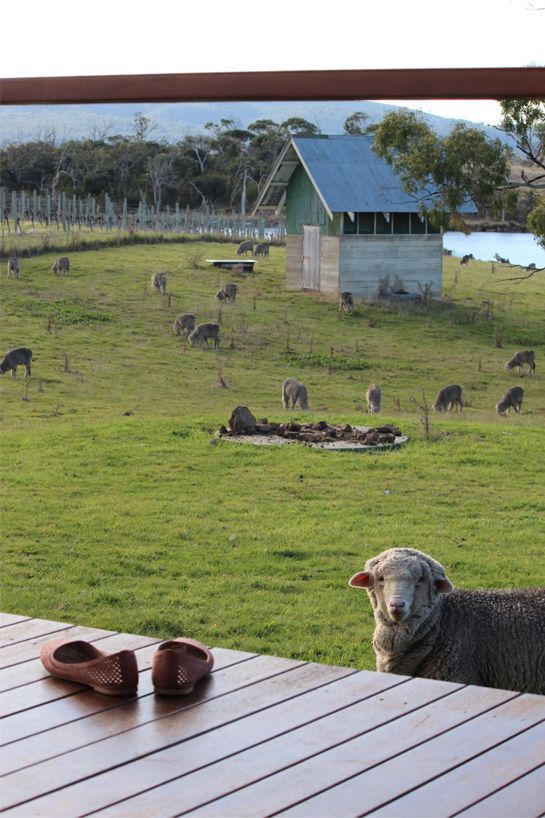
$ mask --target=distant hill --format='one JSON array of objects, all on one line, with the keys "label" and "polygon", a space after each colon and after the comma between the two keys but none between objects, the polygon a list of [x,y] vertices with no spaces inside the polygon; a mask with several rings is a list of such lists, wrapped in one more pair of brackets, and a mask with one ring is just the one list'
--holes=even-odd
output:
[{"label": "distant hill", "polygon": [[[116,134],[129,136],[133,133],[134,114],[140,112],[149,118],[155,126],[149,137],[160,141],[175,142],[190,134],[202,132],[207,122],[218,122],[222,119],[232,119],[238,127],[245,127],[259,119],[271,119],[279,123],[293,116],[303,117],[319,127],[321,133],[340,134],[347,116],[360,111],[368,115],[370,124],[379,122],[385,114],[404,106],[362,101],[291,101],[281,102],[185,103],[62,105],[9,106],[2,108],[0,116],[0,146],[13,142],[24,142],[54,134],[57,142],[91,137],[98,138]],[[424,118],[439,135],[446,135],[457,120],[423,113]],[[471,126],[477,125],[490,137],[502,137],[499,131],[488,125],[464,121]]]}]

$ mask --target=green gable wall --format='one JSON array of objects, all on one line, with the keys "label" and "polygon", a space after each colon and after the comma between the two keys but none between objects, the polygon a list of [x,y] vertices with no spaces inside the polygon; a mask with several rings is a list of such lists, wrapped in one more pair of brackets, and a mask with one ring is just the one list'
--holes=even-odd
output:
[{"label": "green gable wall", "polygon": [[288,235],[296,235],[302,233],[302,225],[319,225],[321,235],[338,235],[339,229],[339,219],[336,213],[333,224],[330,220],[304,168],[300,164],[293,174],[288,184],[286,200],[286,227]]}]

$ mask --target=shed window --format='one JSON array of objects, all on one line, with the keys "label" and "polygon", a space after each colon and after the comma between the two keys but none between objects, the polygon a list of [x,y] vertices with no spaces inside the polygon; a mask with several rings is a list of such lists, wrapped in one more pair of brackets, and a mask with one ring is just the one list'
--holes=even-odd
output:
[{"label": "shed window", "polygon": [[383,212],[376,212],[376,234],[390,234],[392,231],[392,222],[391,218],[388,222]]},{"label": "shed window", "polygon": [[353,222],[348,214],[349,213],[344,213],[343,228],[343,234],[347,235],[351,235],[357,233],[357,213]]},{"label": "shed window", "polygon": [[374,213],[360,212],[358,215],[358,234],[374,234]]},{"label": "shed window", "polygon": [[393,232],[396,234],[410,234],[410,213],[394,213],[393,216]]},{"label": "shed window", "polygon": [[440,232],[440,228],[435,226],[431,224],[429,220],[427,220],[427,233],[430,234],[439,234]]},{"label": "shed window", "polygon": [[426,219],[420,217],[420,215],[416,213],[411,213],[411,234],[425,234],[426,230]]}]

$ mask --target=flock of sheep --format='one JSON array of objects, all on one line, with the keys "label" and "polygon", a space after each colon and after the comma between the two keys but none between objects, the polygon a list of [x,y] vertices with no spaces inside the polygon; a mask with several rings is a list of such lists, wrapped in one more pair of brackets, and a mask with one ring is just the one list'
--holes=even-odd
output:
[{"label": "flock of sheep", "polygon": [[[375,618],[373,646],[379,671],[541,694],[545,694],[545,588],[494,591],[454,589],[441,564],[423,552],[410,548],[392,548],[367,561],[364,569],[350,579],[350,586],[367,590]],[[220,342],[218,323],[197,323],[195,314],[181,313],[174,320],[173,331],[186,339],[193,347],[212,340],[216,349]],[[298,405],[303,410],[309,409],[306,385],[296,378],[286,378],[282,385],[282,401],[285,411]],[[18,366],[25,366],[25,378],[31,375],[32,350],[26,346],[9,350],[0,363],[0,373],[11,371],[15,379]],[[462,386],[452,384],[440,390],[433,405],[435,411],[463,410],[464,402]],[[524,391],[519,385],[507,390],[495,408],[500,415],[512,409],[520,412]],[[531,349],[515,353],[505,366],[508,371],[518,368],[519,375],[527,365],[531,376],[535,376],[535,354]],[[378,384],[370,384],[366,393],[368,413],[380,413],[382,393]],[[217,300],[235,302],[239,287],[231,283],[223,286],[216,294]],[[154,272],[151,281],[152,291],[166,294],[167,276],[166,272]],[[340,295],[339,310],[351,313],[355,310],[352,293],[344,292]],[[70,264],[68,257],[60,257],[51,267],[58,276],[69,272]],[[20,269],[18,259],[10,256],[7,274],[19,279]],[[242,242],[237,251],[238,255],[253,251],[253,242]],[[259,245],[255,254],[268,255],[268,245]]]},{"label": "flock of sheep", "polygon": [[[463,392],[462,386],[455,384],[451,384],[441,389],[438,393],[432,407],[435,412],[449,411],[456,405],[461,413],[464,405]],[[514,386],[507,389],[496,406],[496,412],[501,415],[506,415],[512,408],[515,412],[520,413],[525,390],[519,386]],[[519,375],[523,373],[524,364],[528,366],[530,376],[535,376],[536,371],[535,354],[533,350],[522,350],[515,353],[511,359],[505,363],[505,370],[510,371],[517,368]],[[380,412],[381,390],[377,384],[370,384],[367,390],[366,396],[368,412],[373,413]],[[354,298],[351,292],[345,291],[340,294],[339,305],[339,311],[352,314],[354,310]],[[470,255],[462,257],[461,264],[474,257]]]}]

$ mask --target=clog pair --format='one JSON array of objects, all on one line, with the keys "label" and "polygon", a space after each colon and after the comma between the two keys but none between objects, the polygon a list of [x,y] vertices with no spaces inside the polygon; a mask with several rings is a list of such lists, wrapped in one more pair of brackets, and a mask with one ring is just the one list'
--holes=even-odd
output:
[{"label": "clog pair", "polygon": [[[134,650],[124,650],[111,654],[101,651],[92,644],[82,640],[50,640],[41,647],[40,656],[43,665],[52,676],[90,686],[96,691],[108,695],[135,695],[138,684],[138,669]],[[214,660],[210,651],[198,641],[186,638],[178,638],[161,644],[153,657],[152,672],[152,682],[156,693],[162,695],[186,695],[191,693],[196,683],[212,669]]]}]

